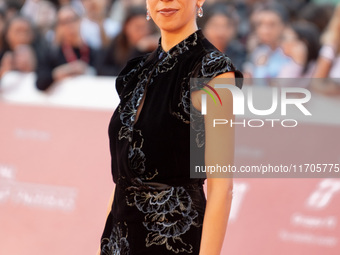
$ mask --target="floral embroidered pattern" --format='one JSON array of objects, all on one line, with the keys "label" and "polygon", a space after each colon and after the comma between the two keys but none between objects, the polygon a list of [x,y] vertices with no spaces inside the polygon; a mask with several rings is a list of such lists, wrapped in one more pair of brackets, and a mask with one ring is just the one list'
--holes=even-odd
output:
[{"label": "floral embroidered pattern", "polygon": [[145,169],[145,155],[141,149],[142,148],[133,148],[131,145],[129,148],[129,152],[128,156],[130,164],[129,165],[132,171],[138,174],[139,175],[144,173]]},{"label": "floral embroidered pattern", "polygon": [[123,107],[121,105],[119,106],[120,118],[122,126],[118,134],[118,140],[127,139],[132,142],[129,146],[128,157],[128,163],[131,171],[142,178],[148,180],[153,177],[157,175],[157,171],[155,170],[151,173],[145,171],[145,166],[146,158],[144,153],[142,150],[144,139],[142,134],[140,130],[134,128],[137,109],[143,97],[146,85],[148,82],[152,82],[153,78],[153,71],[146,68],[138,75],[139,81],[133,92],[128,94],[130,97]]},{"label": "floral embroidered pattern", "polygon": [[130,255],[130,248],[128,240],[128,231],[126,222],[119,222],[113,225],[110,237],[102,239],[101,243],[102,245],[101,251],[101,255]]},{"label": "floral embroidered pattern", "polygon": [[219,74],[227,72],[232,70],[232,65],[231,61],[228,57],[223,54],[219,52],[213,51],[205,56],[202,61],[202,67],[201,71],[202,75],[202,78],[213,78],[217,76]]},{"label": "floral embroidered pattern", "polygon": [[166,56],[160,63],[157,68],[158,73],[164,73],[169,71],[173,69],[178,62],[178,60],[177,56],[187,51],[193,46],[197,45],[198,37],[199,36],[195,33],[184,40],[180,43],[175,46],[167,52],[164,51],[161,46],[161,41],[159,41],[158,54],[161,55],[166,55]]},{"label": "floral embroidered pattern", "polygon": [[123,82],[124,87],[128,81],[132,78],[143,65],[145,61],[146,57],[145,55],[144,59],[145,58],[144,60],[140,61],[136,67],[137,68],[134,68],[131,70],[125,75],[124,74],[123,80],[124,84]]},{"label": "floral embroidered pattern", "polygon": [[[137,58],[128,62],[137,62],[137,65],[126,73],[125,75],[126,69],[123,69],[121,73],[117,78],[116,83],[116,89],[120,98],[122,98],[122,96],[124,89],[126,86],[128,82],[140,69],[143,66],[148,55],[145,55],[145,56]],[[127,96],[126,94],[125,97]]]},{"label": "floral embroidered pattern", "polygon": [[180,89],[179,97],[177,106],[174,108],[176,108],[172,113],[173,117],[174,116],[183,122],[183,123],[188,124],[190,123],[190,109],[191,101],[189,85],[190,81],[191,71],[183,80],[181,84]]},{"label": "floral embroidered pattern", "polygon": [[184,242],[181,236],[185,233],[192,227],[200,227],[201,225],[198,220],[198,213],[192,206],[192,201],[190,196],[184,188],[185,187],[172,187],[165,190],[157,191],[158,190],[142,191],[137,187],[130,187],[128,189],[130,193],[127,197],[127,204],[130,206],[134,206],[145,215],[143,225],[149,232],[146,238],[146,246],[148,247],[152,245],[165,245],[165,248],[175,253],[181,252],[192,253],[193,246]]}]

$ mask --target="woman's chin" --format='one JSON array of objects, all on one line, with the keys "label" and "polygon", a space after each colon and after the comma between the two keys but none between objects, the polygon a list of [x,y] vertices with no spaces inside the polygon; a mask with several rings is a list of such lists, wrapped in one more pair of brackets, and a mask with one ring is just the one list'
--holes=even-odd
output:
[{"label": "woman's chin", "polygon": [[178,26],[171,22],[161,22],[163,23],[158,25],[158,26],[162,31],[171,32],[175,32],[180,30],[181,28],[181,26]]}]

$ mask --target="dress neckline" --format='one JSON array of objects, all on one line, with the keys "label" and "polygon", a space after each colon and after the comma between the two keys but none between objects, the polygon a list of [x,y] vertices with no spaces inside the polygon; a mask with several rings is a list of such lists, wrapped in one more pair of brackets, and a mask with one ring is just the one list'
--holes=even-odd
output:
[{"label": "dress neckline", "polygon": [[200,28],[176,45],[172,47],[169,51],[165,51],[162,47],[161,42],[161,38],[159,38],[158,46],[157,51],[157,55],[159,59],[166,55],[166,56],[171,57],[176,56],[185,52],[189,50],[194,46],[197,45],[198,39],[203,39],[204,37],[202,30]]}]

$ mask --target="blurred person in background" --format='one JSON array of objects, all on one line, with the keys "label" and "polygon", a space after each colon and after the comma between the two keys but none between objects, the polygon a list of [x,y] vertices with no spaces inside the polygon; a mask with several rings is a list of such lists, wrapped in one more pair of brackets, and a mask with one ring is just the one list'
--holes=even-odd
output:
[{"label": "blurred person in background", "polygon": [[102,51],[98,56],[97,65],[98,75],[107,75],[114,76],[118,75],[128,60],[145,54],[154,50],[158,45],[158,35],[151,35],[152,31],[151,24],[145,19],[146,12],[144,7],[131,7],[128,11],[120,33],[111,43],[108,48]]},{"label": "blurred person in background", "polygon": [[6,20],[10,20],[11,19],[15,16],[16,16],[20,14],[20,11],[25,1],[26,0],[6,0],[5,3],[6,16]]},{"label": "blurred person in background", "polygon": [[32,24],[27,18],[20,16],[13,16],[7,23],[4,28],[2,41],[3,43],[2,52],[0,52],[0,77],[6,73],[10,71],[29,72],[33,72],[36,67],[37,55],[36,53],[39,47],[38,43],[35,39],[35,35]]},{"label": "blurred person in background", "polygon": [[292,62],[291,58],[285,55],[280,45],[282,35],[288,21],[288,14],[286,9],[282,5],[276,4],[270,4],[264,5],[254,11],[252,18],[255,31],[254,37],[248,41],[248,52],[251,52],[244,66],[244,70],[246,77],[261,78],[277,78],[283,66]]},{"label": "blurred person in background", "polygon": [[298,19],[313,23],[318,29],[320,34],[324,32],[332,16],[333,11],[334,7],[333,5],[325,4],[316,4],[311,2],[306,5],[300,10]]},{"label": "blurred person in background", "polygon": [[318,30],[316,26],[311,23],[303,21],[299,21],[292,24],[286,27],[283,34],[282,39],[282,48],[285,54],[293,59],[293,61],[286,65],[282,67],[278,77],[289,78],[311,78],[315,72],[316,62],[319,53],[320,47],[320,35]]},{"label": "blurred person in background", "polygon": [[120,23],[108,17],[108,13],[110,4],[110,0],[81,0],[85,8],[85,16],[81,22],[81,34],[85,42],[90,46],[95,49],[99,49],[105,47],[107,47],[111,40],[120,32],[121,28]]},{"label": "blurred person in background", "polygon": [[340,4],[338,4],[331,19],[325,32],[323,33],[321,41],[322,43],[322,47],[320,51],[314,78],[331,78],[327,80],[322,80],[319,82],[313,82],[313,89],[318,92],[328,95],[340,95]]},{"label": "blurred person in background", "polygon": [[219,3],[212,5],[206,10],[206,14],[199,24],[208,40],[219,50],[227,55],[233,62],[236,67],[241,71],[247,55],[246,50],[242,43],[236,39],[238,28],[238,20],[239,18],[236,12],[232,6],[228,6],[224,4]]},{"label": "blurred person in background", "polygon": [[25,16],[30,18],[35,25],[38,30],[40,35],[49,43],[53,43],[55,38],[54,27],[56,19],[57,8],[51,1],[39,0],[27,0],[21,10],[21,13]]},{"label": "blurred person in background", "polygon": [[57,82],[69,77],[85,74],[94,74],[95,72],[93,67],[94,61],[95,51],[82,40],[80,33],[80,23],[81,19],[80,17],[72,6],[64,6],[59,9],[57,16],[56,37],[56,46],[52,45],[46,52],[44,57],[39,59],[37,71],[37,78],[36,85],[39,90],[46,90],[55,82]]}]

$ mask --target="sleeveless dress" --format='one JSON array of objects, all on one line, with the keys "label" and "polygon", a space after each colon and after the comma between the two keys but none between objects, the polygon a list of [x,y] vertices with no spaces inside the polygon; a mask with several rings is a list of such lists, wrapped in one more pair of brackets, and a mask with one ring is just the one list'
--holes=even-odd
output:
[{"label": "sleeveless dress", "polygon": [[[203,116],[190,104],[190,78],[199,77],[211,79],[222,73],[233,71],[238,78],[243,76],[233,65],[230,59],[220,52],[207,40],[200,29],[166,52],[162,49],[160,38],[158,48],[152,53],[130,60],[116,79],[116,89],[121,100],[112,117],[109,126],[110,149],[112,161],[112,175],[116,188],[111,210],[108,216],[101,238],[101,255],[154,255],[187,254],[198,255],[199,251],[206,200],[203,188],[204,179],[190,179],[190,135],[197,135],[197,150],[204,156],[204,128]],[[137,121],[135,121],[137,109],[145,93],[146,97]],[[237,86],[242,87],[238,82]]]}]

